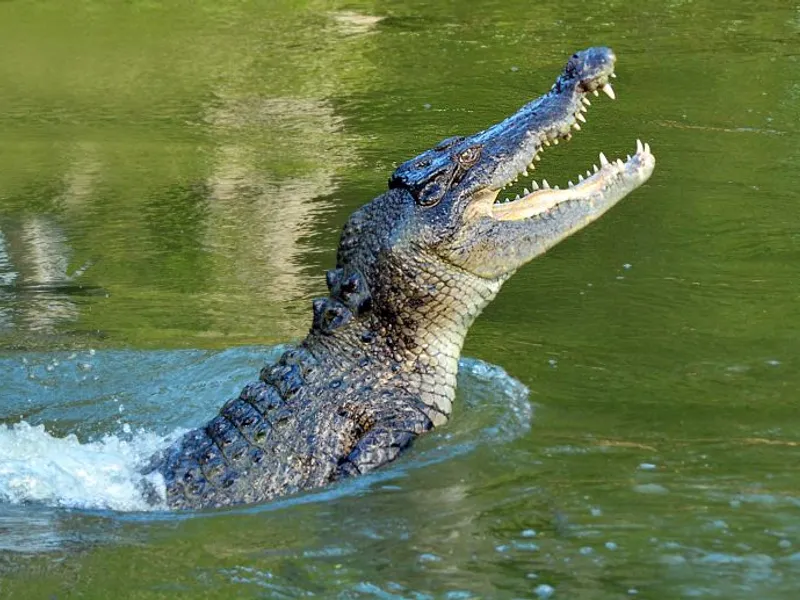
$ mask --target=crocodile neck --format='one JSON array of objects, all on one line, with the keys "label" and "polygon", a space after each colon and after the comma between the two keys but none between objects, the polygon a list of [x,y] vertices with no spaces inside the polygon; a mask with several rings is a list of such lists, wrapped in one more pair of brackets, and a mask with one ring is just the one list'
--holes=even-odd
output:
[{"label": "crocodile neck", "polygon": [[[490,280],[473,275],[419,250],[388,256],[378,264],[368,265],[367,274],[346,264],[328,272],[327,280],[331,295],[314,301],[314,323],[304,345],[316,355],[329,357],[351,371],[369,370],[371,379],[383,386],[400,388],[419,397],[430,409],[429,416],[436,426],[442,424],[449,418],[455,396],[458,361],[467,332],[475,319],[498,292],[505,278]],[[370,284],[380,279],[380,285]]]}]

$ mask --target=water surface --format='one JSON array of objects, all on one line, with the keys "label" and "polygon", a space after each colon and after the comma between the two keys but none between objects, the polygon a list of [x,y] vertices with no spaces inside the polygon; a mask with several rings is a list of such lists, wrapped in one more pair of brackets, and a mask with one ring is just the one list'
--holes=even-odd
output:
[{"label": "water surface", "polygon": [[[796,187],[800,177],[800,4],[782,1],[579,2],[566,5],[486,0],[471,2],[37,2],[0,2],[0,371],[0,532],[0,596],[12,598],[91,597],[440,598],[794,598],[800,576],[800,494],[797,483],[800,304],[800,204]],[[597,223],[517,273],[472,329],[464,353],[486,362],[467,362],[454,421],[377,479],[255,508],[183,517],[133,510],[124,470],[179,430],[199,423],[256,372],[275,346],[305,335],[312,297],[325,293],[323,271],[333,264],[338,232],[350,212],[382,191],[393,166],[448,136],[485,128],[548,88],[572,51],[597,43],[612,46],[619,57],[616,102],[598,98],[580,135],[545,154],[540,175],[561,185],[594,162],[600,149],[610,156],[629,154],[637,137],[650,141],[659,163],[650,182]],[[101,474],[75,479],[84,459]],[[519,415],[535,405],[532,420]]]}]

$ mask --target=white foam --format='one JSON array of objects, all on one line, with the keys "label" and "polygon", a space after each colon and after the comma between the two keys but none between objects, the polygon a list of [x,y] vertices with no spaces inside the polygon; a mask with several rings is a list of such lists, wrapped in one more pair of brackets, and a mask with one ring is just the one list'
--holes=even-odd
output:
[{"label": "white foam", "polygon": [[[143,478],[137,471],[151,455],[168,444],[179,435],[178,431],[166,437],[139,430],[130,442],[113,435],[107,435],[98,441],[82,443],[72,434],[62,438],[51,436],[42,425],[33,426],[23,421],[12,426],[0,425],[0,500],[14,504],[21,504],[34,502],[48,505],[89,509],[108,509],[120,511],[145,511],[165,508],[149,503],[143,496]],[[160,496],[164,495],[163,482],[154,479],[150,481]]]},{"label": "white foam", "polygon": [[[87,355],[56,353],[0,359],[0,371],[8,372],[5,394],[0,394],[6,414],[19,414],[32,407],[38,418],[52,423],[68,417],[103,431],[113,426],[114,432],[94,441],[81,441],[74,433],[61,438],[48,432],[43,425],[22,421],[13,425],[0,425],[0,507],[35,504],[43,506],[127,512],[167,509],[164,504],[151,504],[152,491],[163,499],[165,490],[162,479],[144,481],[139,471],[154,454],[169,445],[190,427],[201,425],[218,411],[221,399],[236,394],[254,368],[277,357],[285,347],[267,348],[240,348],[212,354],[195,351],[158,352],[100,351]],[[416,459],[399,463],[396,468],[415,468],[465,452],[486,440],[501,453],[503,447],[496,442],[516,438],[530,428],[532,411],[526,387],[495,366],[472,359],[461,359],[459,377],[459,401],[466,406],[447,428],[426,437],[426,449],[415,453]],[[86,379],[81,363],[91,364],[94,378]],[[153,433],[166,427],[173,430],[168,436]],[[125,424],[120,419],[122,398],[124,403]],[[91,400],[92,411],[84,410]]]}]

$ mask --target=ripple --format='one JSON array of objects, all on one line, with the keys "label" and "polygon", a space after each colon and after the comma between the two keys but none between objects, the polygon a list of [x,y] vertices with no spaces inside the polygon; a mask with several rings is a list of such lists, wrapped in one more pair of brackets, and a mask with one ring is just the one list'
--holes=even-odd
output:
[{"label": "ripple", "polygon": [[[141,465],[154,453],[170,444],[189,427],[199,425],[216,412],[226,396],[224,391],[241,387],[257,371],[251,367],[275,360],[286,346],[267,348],[240,348],[214,353],[191,351],[159,352],[111,351],[29,354],[1,360],[12,378],[11,397],[2,399],[15,415],[30,414],[28,419],[0,426],[0,505],[24,507],[23,518],[16,512],[15,539],[22,537],[30,521],[38,519],[41,511],[62,508],[129,513],[165,508],[149,506],[142,496]],[[337,496],[358,493],[376,483],[471,451],[478,445],[510,441],[530,430],[532,415],[527,388],[498,367],[477,360],[462,359],[459,372],[459,410],[449,426],[425,437],[421,448],[387,468],[339,485],[255,507],[236,507],[224,512],[275,510],[289,505],[325,501]],[[195,421],[185,419],[186,396],[191,397]],[[188,518],[184,515],[160,512],[147,518]],[[62,420],[74,428],[65,432]],[[164,433],[164,422],[174,426]],[[219,512],[196,514],[211,517]],[[42,416],[58,417],[51,421]]]}]

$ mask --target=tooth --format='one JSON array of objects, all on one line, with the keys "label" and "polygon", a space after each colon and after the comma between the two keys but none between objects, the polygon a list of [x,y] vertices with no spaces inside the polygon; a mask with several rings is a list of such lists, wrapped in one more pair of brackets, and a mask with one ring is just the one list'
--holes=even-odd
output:
[{"label": "tooth", "polygon": [[586,123],[586,119],[582,113],[580,112],[576,114],[576,119],[581,122]]},{"label": "tooth", "polygon": [[528,178],[529,174],[527,170],[526,168],[523,172],[523,176]]},{"label": "tooth", "polygon": [[547,139],[544,140],[544,145],[548,147],[551,145],[550,141]]},{"label": "tooth", "polygon": [[591,106],[591,104],[590,100],[586,97],[585,96],[581,98],[582,102],[588,107],[589,106]]},{"label": "tooth", "polygon": [[620,168],[624,168],[624,164],[622,160],[621,159],[617,159],[615,162],[616,166],[617,166]]},{"label": "tooth", "polygon": [[574,183],[570,180],[569,182],[568,180],[568,187],[570,188],[574,187]]},{"label": "tooth", "polygon": [[554,188],[552,189],[559,190],[560,190],[559,186],[557,185],[552,187]]},{"label": "tooth", "polygon": [[524,187],[524,192],[523,192],[525,196],[530,195],[530,190],[526,187],[525,189]]},{"label": "tooth", "polygon": [[579,182],[583,182],[584,178],[582,174],[579,174],[578,176]]},{"label": "tooth", "polygon": [[599,95],[599,93],[597,89],[593,90],[593,93],[595,97],[598,97]]},{"label": "tooth", "polygon": [[591,177],[592,176],[592,172],[589,170],[587,170],[586,173],[587,177]]},{"label": "tooth", "polygon": [[570,141],[572,139],[572,135],[571,133],[567,133],[565,137],[566,142],[567,141]]},{"label": "tooth", "polygon": [[648,154],[650,154],[651,150],[650,149],[649,143],[645,143],[644,146],[644,151]]},{"label": "tooth", "polygon": [[519,200],[520,198],[519,194],[517,194],[515,198],[515,200]]},{"label": "tooth", "polygon": [[601,88],[604,93],[610,98],[613,100],[617,98],[616,97],[613,89],[611,85],[612,84],[607,83]]},{"label": "tooth", "polygon": [[631,161],[631,156],[629,153],[626,157],[626,162],[629,161]]},{"label": "tooth", "polygon": [[602,151],[599,154],[600,163],[603,167],[607,165],[608,165],[608,160]]},{"label": "tooth", "polygon": [[558,145],[559,143],[559,138],[554,138],[552,141],[553,145]]},{"label": "tooth", "polygon": [[611,78],[617,78],[617,77],[616,73],[613,73],[613,71],[610,75]]},{"label": "tooth", "polygon": [[543,179],[542,182],[542,187],[545,189],[550,189],[550,186],[546,179]]},{"label": "tooth", "polygon": [[580,131],[581,129],[581,128],[578,122],[572,124],[573,128],[577,131]]},{"label": "tooth", "polygon": [[637,148],[637,153],[641,153],[643,151],[643,147],[642,143],[640,139],[638,139],[636,140]]},{"label": "tooth", "polygon": [[593,164],[593,169],[596,174],[599,170],[596,164]]},{"label": "tooth", "polygon": [[538,154],[534,156],[534,160],[538,162],[539,161],[541,161],[541,158]]},{"label": "tooth", "polygon": [[534,179],[531,183],[533,190],[537,190],[539,189],[539,185]]}]

